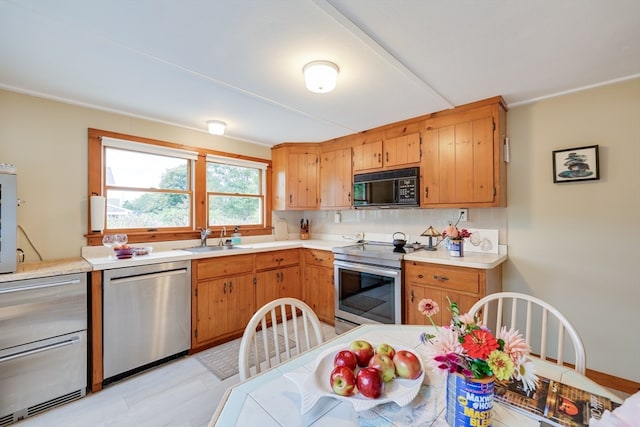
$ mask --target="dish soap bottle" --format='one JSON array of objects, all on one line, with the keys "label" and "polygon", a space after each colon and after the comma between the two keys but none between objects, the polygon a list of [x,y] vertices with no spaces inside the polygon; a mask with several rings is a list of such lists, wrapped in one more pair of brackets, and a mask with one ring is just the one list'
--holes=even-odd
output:
[{"label": "dish soap bottle", "polygon": [[237,245],[241,243],[241,235],[239,231],[239,226],[235,226],[234,231],[234,232],[231,239],[232,245]]}]

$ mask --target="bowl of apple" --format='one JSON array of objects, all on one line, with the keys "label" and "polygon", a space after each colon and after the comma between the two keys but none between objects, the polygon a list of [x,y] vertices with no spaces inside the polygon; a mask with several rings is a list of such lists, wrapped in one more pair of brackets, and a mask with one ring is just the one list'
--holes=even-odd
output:
[{"label": "bowl of apple", "polygon": [[401,406],[409,404],[419,392],[425,375],[422,362],[415,352],[410,349],[396,347],[386,343],[374,344],[364,340],[356,340],[348,344],[344,344],[330,348],[318,356],[315,371],[309,375],[287,375],[287,377],[297,384],[302,396],[302,414],[306,413],[317,401],[320,397],[328,396],[351,403],[358,412],[363,411],[388,402],[394,402]]}]

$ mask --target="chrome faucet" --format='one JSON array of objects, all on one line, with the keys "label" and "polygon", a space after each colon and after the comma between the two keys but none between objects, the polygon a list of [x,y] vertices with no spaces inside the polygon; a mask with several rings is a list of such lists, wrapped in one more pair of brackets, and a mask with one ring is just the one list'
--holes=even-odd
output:
[{"label": "chrome faucet", "polygon": [[206,242],[207,238],[211,233],[211,230],[207,228],[205,228],[199,227],[200,233],[201,242],[201,246],[204,247],[206,246]]},{"label": "chrome faucet", "polygon": [[227,236],[227,231],[225,226],[222,226],[220,233],[219,245],[221,246],[224,245],[224,241],[223,238]]}]

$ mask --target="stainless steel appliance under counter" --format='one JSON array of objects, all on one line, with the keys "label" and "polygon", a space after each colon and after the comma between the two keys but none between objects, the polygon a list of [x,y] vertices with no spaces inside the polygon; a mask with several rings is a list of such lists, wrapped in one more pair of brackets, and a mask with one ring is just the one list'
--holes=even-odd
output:
[{"label": "stainless steel appliance under counter", "polygon": [[85,395],[87,383],[87,290],[86,273],[73,274],[4,282],[0,283],[0,425],[7,425]]},{"label": "stainless steel appliance under counter", "polygon": [[190,261],[177,261],[133,267],[129,267],[105,270],[103,274],[103,347],[104,385],[172,358],[185,354],[190,347],[191,321],[191,272]]}]

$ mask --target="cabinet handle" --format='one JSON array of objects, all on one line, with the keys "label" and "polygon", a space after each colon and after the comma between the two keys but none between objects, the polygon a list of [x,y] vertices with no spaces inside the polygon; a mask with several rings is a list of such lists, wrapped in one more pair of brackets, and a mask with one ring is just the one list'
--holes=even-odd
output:
[{"label": "cabinet handle", "polygon": [[317,256],[315,260],[318,262],[323,262],[323,259],[321,258],[317,258]]},{"label": "cabinet handle", "polygon": [[278,258],[274,260],[278,263],[279,263],[283,261],[285,259],[283,258]]},{"label": "cabinet handle", "polygon": [[410,302],[412,302],[413,304],[414,300],[414,292],[415,291],[411,290],[410,297]]},{"label": "cabinet handle", "polygon": [[418,277],[418,278],[423,279],[424,278],[423,274],[419,274]]},{"label": "cabinet handle", "polygon": [[428,198],[429,196],[429,190],[427,185],[425,188],[425,198]]},{"label": "cabinet handle", "polygon": [[349,191],[348,196],[348,201],[351,202],[351,194]]},{"label": "cabinet handle", "polygon": [[224,282],[223,287],[223,293],[226,294],[226,290],[227,284],[228,283]]},{"label": "cabinet handle", "polygon": [[382,154],[380,153],[378,153],[378,163],[382,163]]},{"label": "cabinet handle", "polygon": [[386,154],[386,162],[389,162],[389,153],[388,152],[384,153]]},{"label": "cabinet handle", "polygon": [[233,284],[231,280],[229,283],[229,293],[232,293],[233,289]]},{"label": "cabinet handle", "polygon": [[436,280],[441,281],[448,281],[450,277],[446,276],[435,275],[432,277]]},{"label": "cabinet handle", "polygon": [[290,194],[289,197],[289,202],[292,203],[292,194]]}]

